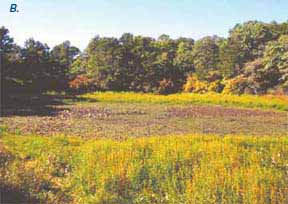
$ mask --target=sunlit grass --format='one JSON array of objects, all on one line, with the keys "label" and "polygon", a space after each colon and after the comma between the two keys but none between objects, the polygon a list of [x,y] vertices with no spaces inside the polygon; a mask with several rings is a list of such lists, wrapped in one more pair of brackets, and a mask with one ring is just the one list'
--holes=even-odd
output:
[{"label": "sunlit grass", "polygon": [[[257,111],[240,112],[225,121],[233,111],[224,111],[215,106],[208,106],[203,109],[183,105],[188,104],[204,105],[209,104],[238,107],[259,108],[279,110],[288,110],[287,97],[265,96],[240,96],[213,94],[175,94],[166,96],[149,94],[131,93],[96,92],[92,94],[80,95],[97,103],[87,104],[76,103],[74,109],[66,110],[44,123],[49,117],[36,121],[41,117],[35,117],[23,122],[23,129],[8,131],[11,121],[6,123],[7,127],[0,128],[0,181],[1,185],[16,189],[38,199],[40,203],[115,204],[142,204],[159,203],[170,204],[243,203],[247,204],[288,203],[288,136],[285,131],[285,117],[287,112]],[[74,129],[80,129],[80,136],[84,136],[81,131],[87,132],[87,126],[92,133],[99,133],[102,129],[109,139],[82,139],[78,137],[68,137]],[[213,132],[222,135],[189,134],[182,128],[185,124],[190,132],[196,128],[212,128]],[[42,129],[47,128],[50,137],[33,135],[34,131],[29,131],[30,126]],[[267,136],[251,136],[254,128],[265,130],[266,125],[270,122],[279,126],[267,125],[271,132],[263,131]],[[149,133],[140,136],[156,135],[152,137],[129,138],[146,132],[136,128],[135,122],[144,129],[149,129]],[[63,135],[53,136],[52,132],[58,127],[63,128]],[[226,135],[227,125],[232,125],[233,135]],[[15,127],[19,127],[19,122],[24,117],[15,117]],[[249,128],[245,135],[237,135],[243,133],[233,131]],[[94,122],[98,122],[103,126],[97,129]],[[175,134],[178,127],[181,131],[181,136]],[[276,129],[282,128],[278,135],[272,127]],[[22,136],[24,129],[28,129],[26,136]],[[255,113],[259,115],[255,118],[249,118]],[[250,122],[252,126],[241,122]],[[163,136],[164,132],[172,135]],[[154,129],[159,126],[162,131]],[[191,121],[196,122],[193,127]],[[264,123],[264,129],[260,124]],[[236,121],[237,125],[231,124]]]},{"label": "sunlit grass", "polygon": [[158,95],[146,93],[118,92],[96,92],[82,95],[81,97],[88,99],[92,99],[101,102],[120,102],[137,103],[172,104],[211,104],[236,107],[257,108],[272,109],[286,111],[288,110],[288,96],[264,96],[242,95],[228,95],[212,93],[204,94],[185,93],[166,95]]},{"label": "sunlit grass", "polygon": [[198,135],[152,137],[128,139],[124,141],[104,140],[84,140],[79,138],[59,136],[48,137],[4,135],[1,140],[6,150],[1,155],[1,181],[8,185],[19,188],[42,200],[52,203],[147,203],[204,203],[244,203],[251,204],[262,203],[288,203],[288,137],[274,137],[264,136],[260,137],[224,136],[226,137]]}]

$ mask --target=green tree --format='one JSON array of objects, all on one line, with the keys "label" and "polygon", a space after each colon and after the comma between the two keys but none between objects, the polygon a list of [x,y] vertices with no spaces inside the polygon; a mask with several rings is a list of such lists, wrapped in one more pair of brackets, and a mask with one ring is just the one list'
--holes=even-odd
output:
[{"label": "green tree", "polygon": [[43,91],[47,89],[52,88],[52,84],[50,82],[51,77],[55,71],[53,66],[51,66],[50,54],[48,45],[35,40],[31,38],[24,42],[25,43],[24,47],[21,52],[22,52],[23,64],[23,70],[22,75],[25,82],[30,91]]},{"label": "green tree", "polygon": [[69,77],[69,70],[76,56],[80,54],[80,50],[76,47],[71,45],[69,41],[66,41],[56,46],[52,49],[51,54],[51,69],[49,69],[53,72],[51,74],[54,81],[54,83],[57,89],[63,89],[67,88]]},{"label": "green tree", "polygon": [[276,41],[269,42],[265,50],[264,55],[264,71],[271,73],[270,72],[276,73],[273,75],[269,74],[269,78],[273,79],[274,84],[271,84],[272,87],[276,85],[280,85],[282,87],[286,90],[286,93],[288,90],[288,35],[283,35]]},{"label": "green tree", "polygon": [[269,41],[277,39],[279,36],[279,34],[271,29],[270,24],[268,24],[256,21],[249,21],[242,24],[238,24],[229,32],[229,36],[226,43],[222,48],[222,51],[220,57],[222,74],[223,72],[228,77],[237,75],[241,73],[245,63],[249,61],[252,61],[258,58],[263,56],[263,54],[265,47]]},{"label": "green tree", "polygon": [[13,38],[9,36],[9,31],[6,27],[1,27],[0,30],[0,60],[1,68],[0,72],[1,76],[1,92],[3,95],[9,93],[7,92],[13,91],[17,88],[23,84],[21,77],[22,76],[21,71],[20,65],[21,63],[21,51],[20,47],[15,44]]},{"label": "green tree", "polygon": [[253,61],[246,63],[244,69],[244,74],[246,78],[247,89],[249,89],[248,93],[256,94],[263,93],[267,92],[267,90],[274,88],[278,86],[282,87],[286,91],[288,87],[288,44],[288,35],[282,35],[277,41],[273,41],[269,42],[265,49],[263,58],[259,58]]},{"label": "green tree", "polygon": [[97,85],[100,89],[109,90],[124,90],[128,89],[121,82],[122,73],[125,74],[124,70],[121,70],[120,64],[121,56],[121,46],[119,43],[118,39],[114,38],[101,38],[97,36],[91,40],[88,46],[87,51],[88,56],[87,65],[87,72],[88,76],[93,77],[95,80]]},{"label": "green tree", "polygon": [[212,37],[206,37],[201,39],[197,41],[196,42],[193,49],[193,55],[194,61],[195,71],[199,78],[201,80],[205,79],[206,74],[210,71],[220,70],[219,69],[219,48],[218,43],[219,39],[216,35]]}]

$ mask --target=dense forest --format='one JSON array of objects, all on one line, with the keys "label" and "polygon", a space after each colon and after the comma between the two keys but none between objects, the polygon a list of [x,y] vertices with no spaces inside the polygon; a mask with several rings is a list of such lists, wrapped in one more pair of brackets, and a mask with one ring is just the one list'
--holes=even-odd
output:
[{"label": "dense forest", "polygon": [[251,21],[241,24],[237,24],[230,30],[227,38],[215,36],[208,36],[196,41],[190,38],[171,39],[168,35],[162,35],[157,39],[141,36],[135,36],[129,33],[125,33],[119,38],[95,36],[82,53],[77,47],[72,46],[68,40],[50,49],[46,44],[29,38],[22,47],[16,44],[5,27],[0,27],[1,59],[1,94],[24,92],[38,93],[50,90],[73,92],[86,92],[98,90],[150,92],[166,94],[184,91],[201,93],[208,92],[213,92],[237,94],[243,94],[288,93],[288,21],[283,23],[265,23],[257,21]]}]

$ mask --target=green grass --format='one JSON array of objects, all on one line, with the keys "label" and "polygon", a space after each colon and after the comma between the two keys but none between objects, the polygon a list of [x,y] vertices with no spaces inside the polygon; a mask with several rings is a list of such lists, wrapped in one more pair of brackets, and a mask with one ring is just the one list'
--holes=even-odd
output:
[{"label": "green grass", "polygon": [[166,95],[145,94],[128,92],[96,92],[82,95],[81,97],[86,99],[95,100],[101,102],[124,102],[128,103],[163,104],[200,104],[205,105],[210,104],[236,107],[255,108],[273,109],[275,110],[288,111],[288,98],[285,96],[264,96],[242,95],[239,96],[235,95],[228,95],[212,93],[204,94],[185,93]]},{"label": "green grass", "polygon": [[266,136],[258,137],[228,136],[222,137],[216,136],[196,135],[156,137],[131,139],[125,141],[101,140],[84,140],[79,138],[59,136],[49,137],[29,136],[16,136],[7,134],[1,138],[5,149],[1,154],[1,183],[27,193],[46,203],[77,203],[81,204],[98,203],[120,204],[125,203],[165,203],[169,204],[184,203],[230,203],[264,204],[273,203],[288,203],[288,137],[272,137]]}]

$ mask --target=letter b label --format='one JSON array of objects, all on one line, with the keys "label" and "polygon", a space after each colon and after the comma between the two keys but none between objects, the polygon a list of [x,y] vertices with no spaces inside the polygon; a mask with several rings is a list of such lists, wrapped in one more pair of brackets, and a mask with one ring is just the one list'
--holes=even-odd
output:
[{"label": "letter b label", "polygon": [[10,8],[10,12],[18,12],[17,8],[17,4],[11,4]]}]

